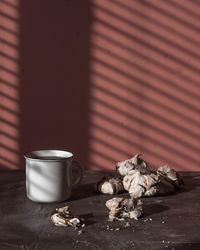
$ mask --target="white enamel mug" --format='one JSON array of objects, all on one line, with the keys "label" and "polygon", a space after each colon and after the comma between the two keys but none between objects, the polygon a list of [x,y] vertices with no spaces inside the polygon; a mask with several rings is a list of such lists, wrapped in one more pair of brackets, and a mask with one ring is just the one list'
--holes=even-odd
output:
[{"label": "white enamel mug", "polygon": [[[59,150],[35,150],[24,154],[26,161],[26,187],[27,197],[31,200],[35,202],[49,203],[56,202],[60,202],[69,199],[71,195],[72,188],[80,183],[82,179],[83,175],[83,169],[79,162],[73,160],[73,154],[70,152]],[[72,183],[72,168],[77,167],[78,171],[77,173],[77,177],[74,183]]]}]

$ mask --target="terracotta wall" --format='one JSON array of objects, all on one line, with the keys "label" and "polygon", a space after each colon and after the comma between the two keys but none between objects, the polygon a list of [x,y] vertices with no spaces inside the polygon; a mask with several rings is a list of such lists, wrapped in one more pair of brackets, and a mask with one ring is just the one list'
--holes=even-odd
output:
[{"label": "terracotta wall", "polygon": [[88,169],[115,169],[115,162],[126,159],[137,153],[142,153],[144,158],[156,167],[167,164],[178,170],[199,170],[200,162],[199,150],[200,146],[200,44],[200,3],[195,0],[170,0],[166,1],[154,0],[58,0],[29,1],[23,0],[6,0],[0,2],[0,61],[3,66],[1,71],[0,94],[0,158],[1,168],[19,169],[25,167],[23,153],[28,150],[44,148],[54,148],[72,151],[77,159]]}]

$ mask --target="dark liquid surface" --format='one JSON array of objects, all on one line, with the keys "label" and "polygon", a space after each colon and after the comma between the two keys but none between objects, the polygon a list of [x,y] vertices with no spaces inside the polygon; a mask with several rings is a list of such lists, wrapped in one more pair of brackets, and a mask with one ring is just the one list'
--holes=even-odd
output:
[{"label": "dark liquid surface", "polygon": [[49,160],[54,160],[65,159],[67,158],[55,156],[41,156],[37,157],[39,156],[35,157],[36,159]]}]

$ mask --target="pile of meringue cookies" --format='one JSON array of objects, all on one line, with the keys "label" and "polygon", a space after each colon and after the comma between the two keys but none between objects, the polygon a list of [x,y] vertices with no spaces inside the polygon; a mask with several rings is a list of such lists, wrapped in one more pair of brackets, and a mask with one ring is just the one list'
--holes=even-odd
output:
[{"label": "pile of meringue cookies", "polygon": [[133,218],[137,220],[142,214],[142,202],[139,198],[159,195],[163,195],[167,194],[172,193],[183,184],[183,181],[175,170],[166,165],[158,168],[157,170],[153,170],[151,166],[142,159],[140,158],[141,154],[137,154],[130,159],[120,162],[116,163],[116,172],[115,176],[106,176],[98,183],[96,187],[99,193],[108,194],[117,194],[124,191],[128,191],[131,199],[117,198],[113,198],[107,201],[106,205],[109,210],[109,221],[118,220],[122,220],[126,217]]},{"label": "pile of meringue cookies", "polygon": [[[141,154],[137,154],[130,159],[120,162],[116,163],[116,171],[113,175],[109,175],[104,177],[97,183],[95,187],[98,192],[103,194],[107,194],[114,195],[125,191],[129,191],[130,198],[115,197],[106,201],[106,206],[109,211],[108,221],[118,220],[124,220],[127,218],[134,219],[138,220],[138,219],[143,213],[142,207],[143,203],[139,198],[152,196],[163,195],[172,193],[183,184],[184,184],[178,173],[173,169],[166,165],[158,168],[157,170],[153,170],[151,166],[142,159],[140,158]],[[66,207],[57,209],[54,212],[51,217],[52,222],[57,226],[61,226],[84,227],[85,224],[84,220],[74,215],[69,211],[69,207],[67,205]]]}]

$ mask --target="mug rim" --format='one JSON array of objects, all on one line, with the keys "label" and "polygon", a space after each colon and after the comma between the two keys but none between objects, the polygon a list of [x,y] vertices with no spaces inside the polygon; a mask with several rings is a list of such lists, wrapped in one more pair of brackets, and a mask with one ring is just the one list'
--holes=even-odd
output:
[{"label": "mug rim", "polygon": [[[53,149],[38,149],[40,150],[36,150],[28,151],[24,153],[24,157],[25,159],[29,159],[39,161],[37,160],[42,161],[60,161],[64,160],[62,161],[69,159],[73,157],[73,153],[69,152],[69,151]],[[44,151],[49,151],[53,152],[52,151],[59,153],[66,153],[70,155],[65,157],[64,156],[60,156],[57,158],[53,158],[53,155],[52,158],[48,159],[42,158],[42,156],[38,156],[37,157],[36,152],[41,152]],[[34,154],[35,152],[35,156]],[[50,155],[49,157],[51,157]]]}]

